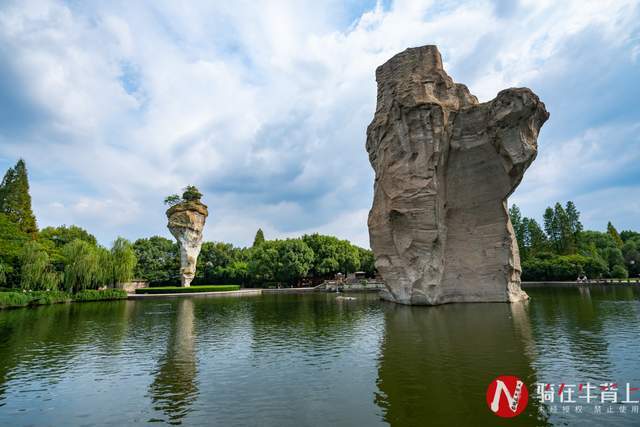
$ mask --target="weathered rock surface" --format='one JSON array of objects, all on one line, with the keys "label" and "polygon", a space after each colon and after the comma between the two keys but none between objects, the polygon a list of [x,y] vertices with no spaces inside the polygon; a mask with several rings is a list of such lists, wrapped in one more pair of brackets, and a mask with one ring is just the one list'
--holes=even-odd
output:
[{"label": "weathered rock surface", "polygon": [[520,182],[526,169],[536,157],[538,132],[549,116],[544,105],[532,91],[526,88],[514,88],[501,91],[494,100],[480,104],[464,85],[455,83],[444,71],[440,54],[435,46],[424,46],[399,53],[377,69],[378,96],[375,116],[367,131],[367,151],[375,172],[374,199],[368,222],[371,246],[376,258],[376,266],[388,286],[383,298],[400,303],[429,305],[456,302],[518,301],[529,297],[520,287],[520,263],[517,245],[508,214],[506,200]]},{"label": "weathered rock surface", "polygon": [[201,249],[202,243],[202,233],[208,213],[207,206],[197,201],[189,201],[180,203],[169,208],[166,213],[168,220],[168,227],[171,233],[176,239],[179,245],[181,262],[181,286],[188,287],[195,276],[197,259]]}]

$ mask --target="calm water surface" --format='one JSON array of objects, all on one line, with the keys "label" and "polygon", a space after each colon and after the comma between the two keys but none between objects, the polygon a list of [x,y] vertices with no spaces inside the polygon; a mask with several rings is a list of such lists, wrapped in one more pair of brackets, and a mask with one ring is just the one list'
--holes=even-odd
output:
[{"label": "calm water surface", "polygon": [[[352,425],[640,425],[640,414],[631,414],[631,405],[612,405],[613,413],[593,414],[593,405],[583,405],[583,414],[551,412],[551,406],[540,407],[535,398],[535,382],[595,383],[610,382],[640,386],[640,291],[634,287],[529,290],[532,300],[524,304],[458,304],[435,307],[405,307],[379,301],[375,295],[357,295],[357,300],[337,302],[332,294],[279,295],[239,298],[189,298],[72,304],[0,312],[0,425],[124,425],[154,423],[194,425],[261,425],[265,426]],[[506,374],[518,375],[528,384],[531,397],[526,412],[513,420],[501,420],[489,412],[485,400],[486,387],[493,378]],[[627,413],[620,413],[620,406],[628,406]]]}]

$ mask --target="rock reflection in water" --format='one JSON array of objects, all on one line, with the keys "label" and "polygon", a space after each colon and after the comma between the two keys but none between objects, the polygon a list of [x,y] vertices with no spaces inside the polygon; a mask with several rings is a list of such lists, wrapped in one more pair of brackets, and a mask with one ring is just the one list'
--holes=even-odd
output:
[{"label": "rock reflection in water", "polygon": [[162,411],[168,418],[169,424],[180,424],[182,419],[188,414],[191,406],[198,394],[197,377],[197,363],[195,351],[194,326],[194,303],[192,299],[184,298],[177,303],[177,312],[167,344],[167,351],[159,363],[159,369],[155,374],[155,378],[149,390],[155,410]]},{"label": "rock reflection in water", "polygon": [[[267,426],[336,425],[474,425],[638,425],[637,413],[593,415],[592,407],[582,414],[564,414],[561,406],[546,418],[537,418],[536,382],[564,383],[610,381],[640,385],[638,366],[640,318],[640,287],[617,286],[528,290],[532,301],[522,304],[468,304],[433,307],[406,307],[380,302],[376,295],[358,295],[356,300],[338,304],[331,294],[267,295],[257,298],[188,298],[72,304],[0,312],[0,425],[130,425],[153,421],[189,425],[263,425]],[[500,374],[515,374],[526,382],[531,396],[527,410],[515,419],[504,420],[492,415],[484,401],[488,383]]]},{"label": "rock reflection in water", "polygon": [[[529,308],[526,302],[514,304],[459,304],[434,307],[412,307],[389,304],[385,306],[385,337],[382,344],[375,401],[382,410],[384,419],[395,426],[415,425],[420,420],[427,420],[434,425],[499,425],[506,420],[498,418],[489,411],[485,398],[486,389],[490,382],[499,375],[516,375],[529,385],[530,395],[536,392],[531,389],[536,380],[529,355],[534,351],[529,324]],[[544,425],[547,421],[540,416],[537,402],[531,398],[526,411],[518,417],[518,425]]]}]

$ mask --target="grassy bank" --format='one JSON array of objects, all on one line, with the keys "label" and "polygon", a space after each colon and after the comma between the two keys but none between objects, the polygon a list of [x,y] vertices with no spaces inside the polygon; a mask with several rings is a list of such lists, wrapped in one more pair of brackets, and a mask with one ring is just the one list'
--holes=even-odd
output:
[{"label": "grassy bank", "polygon": [[105,290],[87,290],[81,291],[73,295],[73,300],[78,302],[99,301],[104,300],[108,300],[127,299],[127,292],[121,289],[107,289]]},{"label": "grassy bank", "polygon": [[180,293],[188,293],[211,292],[236,291],[240,289],[240,286],[236,285],[213,285],[209,286],[203,286],[181,287],[174,286],[160,287],[146,288],[136,289],[136,294],[157,294]]},{"label": "grassy bank", "polygon": [[28,292],[16,291],[0,292],[0,309],[34,306],[61,303],[110,300],[127,299],[127,294],[124,290],[118,289],[109,289],[105,290],[86,290],[73,294],[61,291],[36,291]]}]

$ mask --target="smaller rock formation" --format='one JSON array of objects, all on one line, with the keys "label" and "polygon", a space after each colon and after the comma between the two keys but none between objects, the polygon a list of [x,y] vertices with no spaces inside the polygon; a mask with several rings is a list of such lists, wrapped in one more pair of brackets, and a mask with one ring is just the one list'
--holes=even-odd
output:
[{"label": "smaller rock formation", "polygon": [[168,220],[168,227],[171,233],[176,239],[180,248],[181,270],[181,286],[188,287],[195,276],[197,259],[201,249],[202,241],[202,233],[208,213],[207,206],[200,202],[199,197],[195,198],[189,197],[186,190],[182,201],[170,207],[166,212]]}]

